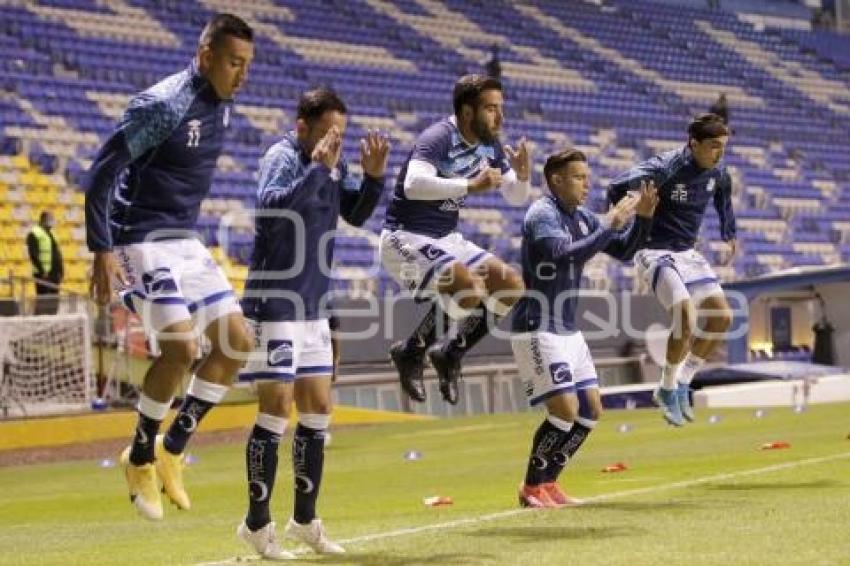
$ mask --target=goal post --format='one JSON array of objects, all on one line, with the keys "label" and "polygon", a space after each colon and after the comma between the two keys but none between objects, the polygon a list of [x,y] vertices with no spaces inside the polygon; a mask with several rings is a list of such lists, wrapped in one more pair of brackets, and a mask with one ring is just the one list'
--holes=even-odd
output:
[{"label": "goal post", "polygon": [[0,317],[0,418],[43,415],[78,411],[90,408],[93,394],[93,382],[91,354],[91,330],[88,316],[84,313],[71,314],[7,317]]}]

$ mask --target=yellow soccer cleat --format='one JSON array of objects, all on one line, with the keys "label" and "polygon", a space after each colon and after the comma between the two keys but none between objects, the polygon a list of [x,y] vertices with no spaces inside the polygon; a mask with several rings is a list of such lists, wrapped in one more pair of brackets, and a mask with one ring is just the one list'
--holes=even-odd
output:
[{"label": "yellow soccer cleat", "polygon": [[130,447],[127,447],[120,455],[120,463],[124,470],[131,501],[141,516],[150,520],[161,520],[163,516],[163,511],[156,470],[153,463],[138,466],[134,465],[129,461]]},{"label": "yellow soccer cleat", "polygon": [[184,454],[174,455],[166,450],[163,444],[163,435],[157,435],[155,442],[155,459],[156,471],[163,486],[163,490],[172,502],[180,509],[185,510],[189,510],[191,506],[190,498],[185,490],[183,482],[183,470],[185,467]]}]

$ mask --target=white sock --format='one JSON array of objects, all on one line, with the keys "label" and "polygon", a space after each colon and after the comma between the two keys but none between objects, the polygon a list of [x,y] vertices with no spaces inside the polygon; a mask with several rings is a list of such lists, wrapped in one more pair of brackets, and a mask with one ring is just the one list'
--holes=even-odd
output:
[{"label": "white sock", "polygon": [[138,412],[150,419],[157,421],[163,421],[169,410],[173,399],[171,399],[165,403],[161,403],[152,399],[145,394],[141,392],[137,405]]},{"label": "white sock", "polygon": [[256,425],[279,436],[284,436],[288,422],[286,418],[263,413],[258,413],[256,421]]},{"label": "white sock", "polygon": [[689,352],[684,361],[682,362],[680,370],[677,377],[677,382],[684,384],[690,384],[696,372],[705,364],[705,360]]},{"label": "white sock", "polygon": [[677,376],[681,363],[677,364],[668,364],[662,369],[661,382],[661,387],[668,390],[675,390],[677,387]]},{"label": "white sock", "polygon": [[573,423],[559,418],[553,415],[549,414],[546,418],[551,424],[560,430],[564,432],[569,432],[573,425]]},{"label": "white sock", "polygon": [[186,394],[214,405],[220,403],[228,391],[229,388],[227,386],[207,381],[197,376],[193,375],[190,382]]}]

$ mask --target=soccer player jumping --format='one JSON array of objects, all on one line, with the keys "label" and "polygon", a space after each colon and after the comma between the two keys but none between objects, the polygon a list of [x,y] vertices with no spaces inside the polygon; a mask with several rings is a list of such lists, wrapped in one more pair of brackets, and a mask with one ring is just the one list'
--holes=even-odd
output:
[{"label": "soccer player jumping", "polygon": [[[424,359],[426,351],[439,377],[441,395],[448,403],[457,404],[461,357],[490,332],[490,325],[507,314],[523,290],[521,276],[502,261],[465,238],[457,230],[459,212],[467,195],[498,188],[509,203],[517,206],[526,201],[529,190],[530,164],[526,139],[520,140],[516,149],[501,145],[499,139],[503,118],[502,86],[498,80],[477,75],[465,75],[456,82],[453,93],[454,115],[432,125],[420,135],[399,174],[392,200],[388,207],[380,242],[381,263],[402,288],[421,297],[436,294],[438,299],[409,338],[392,346],[390,353],[399,375],[403,390],[415,401],[425,401],[423,378]],[[459,322],[457,334],[428,351],[437,340],[443,323],[440,307],[449,317]]]},{"label": "soccer player jumping", "polygon": [[[737,250],[735,218],[731,200],[732,188],[730,175],[721,162],[729,136],[729,130],[720,117],[713,114],[702,114],[692,121],[688,128],[688,141],[685,147],[655,156],[637,165],[613,181],[607,196],[613,204],[645,180],[652,180],[658,188],[660,202],[646,247],[634,256],[639,274],[672,317],[671,332],[667,343],[666,364],[662,371],[661,383],[653,396],[667,422],[675,426],[683,426],[686,419],[693,422],[694,415],[689,396],[690,384],[694,375],[722,340],[731,323],[732,315],[717,276],[707,261],[694,247],[707,204],[712,200],[719,215],[721,238],[729,244],[728,261],[732,261]],[[704,327],[697,328],[697,317],[704,318]]]},{"label": "soccer player jumping", "polygon": [[[140,316],[147,330],[156,335],[161,352],[146,372],[138,404],[138,423],[132,444],[121,456],[131,500],[141,515],[154,521],[163,518],[159,481],[170,499],[182,510],[191,506],[182,481],[183,453],[190,436],[208,411],[223,398],[252,343],[239,306],[228,279],[193,232],[202,200],[207,196],[231,117],[232,98],[244,83],[254,53],[252,29],[242,20],[230,14],[218,14],[211,19],[201,34],[196,56],[188,69],[171,76],[133,97],[117,128],[97,154],[85,182],[87,242],[95,257],[90,291],[100,305],[109,304],[115,282],[120,283],[125,304]],[[174,392],[196,359],[197,333],[203,331],[213,347],[192,378],[185,400],[164,437],[156,434],[171,405]]]}]

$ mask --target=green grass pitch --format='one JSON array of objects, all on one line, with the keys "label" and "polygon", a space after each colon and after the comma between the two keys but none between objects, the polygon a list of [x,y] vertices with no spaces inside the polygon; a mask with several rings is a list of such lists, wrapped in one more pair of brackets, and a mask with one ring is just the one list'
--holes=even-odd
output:
[{"label": "green grass pitch", "polygon": [[[328,453],[319,511],[332,537],[347,541],[348,554],[338,558],[302,554],[301,560],[345,564],[580,564],[850,564],[850,405],[838,404],[812,407],[801,414],[779,407],[756,419],[752,410],[701,411],[698,422],[679,431],[664,425],[656,411],[610,411],[562,478],[562,484],[571,494],[592,499],[584,508],[519,512],[515,490],[523,474],[531,435],[541,414],[502,415],[335,430]],[[240,563],[251,555],[233,533],[247,506],[241,443],[200,447],[185,477],[194,501],[192,512],[180,512],[168,505],[164,522],[152,523],[140,519],[129,504],[119,468],[101,468],[95,460],[0,469],[0,564],[117,564],[121,566],[165,564]],[[281,530],[291,512],[292,492],[287,441],[273,499],[273,515]],[[451,495],[455,505],[433,508],[422,505],[423,496]],[[759,450],[761,444],[773,441],[789,441],[789,450]],[[603,466],[623,461],[630,469],[619,473],[601,473]],[[420,460],[408,461],[403,455],[412,449],[422,453]],[[630,432],[619,432],[622,423],[632,425]],[[719,422],[709,423],[709,414],[719,415]]]}]

